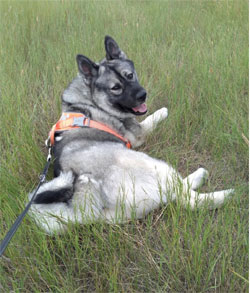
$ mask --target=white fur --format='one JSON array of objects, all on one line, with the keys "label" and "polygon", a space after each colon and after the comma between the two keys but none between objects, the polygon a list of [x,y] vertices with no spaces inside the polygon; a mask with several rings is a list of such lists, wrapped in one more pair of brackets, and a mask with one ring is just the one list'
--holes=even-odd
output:
[{"label": "white fur", "polygon": [[57,136],[55,139],[57,142],[63,139],[62,138],[61,136]]}]

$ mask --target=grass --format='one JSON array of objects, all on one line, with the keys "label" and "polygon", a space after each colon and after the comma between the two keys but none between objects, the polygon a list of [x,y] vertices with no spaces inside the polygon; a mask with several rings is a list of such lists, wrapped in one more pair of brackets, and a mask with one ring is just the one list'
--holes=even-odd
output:
[{"label": "grass", "polygon": [[150,112],[164,106],[169,108],[169,116],[148,139],[141,150],[153,156],[171,162],[184,177],[202,165],[210,171],[209,183],[203,190],[217,190],[235,187],[236,191],[234,198],[219,210],[211,211],[204,209],[195,212],[172,203],[152,213],[144,219],[121,225],[107,225],[98,223],[93,225],[70,227],[69,232],[60,236],[48,237],[27,216],[12,240],[1,262],[0,287],[2,292],[209,292],[248,292],[248,55],[248,1],[233,1],[104,1],[16,1],[0,1],[1,21],[0,33],[1,79],[0,122],[1,127],[0,146],[0,190],[1,195],[0,232],[2,239],[27,202],[27,194],[35,185],[45,162],[46,152],[44,141],[51,126],[60,117],[60,95],[77,72],[75,55],[81,53],[97,61],[104,57],[103,39],[106,34],[113,36],[127,54],[134,62],[142,84],[148,91]]}]

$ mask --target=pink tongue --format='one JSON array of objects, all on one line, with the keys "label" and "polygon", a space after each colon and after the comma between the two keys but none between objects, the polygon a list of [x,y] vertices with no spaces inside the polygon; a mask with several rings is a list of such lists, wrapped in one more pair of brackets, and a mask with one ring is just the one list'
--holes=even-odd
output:
[{"label": "pink tongue", "polygon": [[133,111],[143,113],[147,111],[147,107],[145,103],[142,104],[134,108],[133,109],[132,107]]}]

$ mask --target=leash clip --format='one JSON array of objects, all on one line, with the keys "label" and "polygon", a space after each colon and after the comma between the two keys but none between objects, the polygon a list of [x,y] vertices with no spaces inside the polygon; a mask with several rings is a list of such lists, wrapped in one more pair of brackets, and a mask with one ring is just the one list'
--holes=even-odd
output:
[{"label": "leash clip", "polygon": [[48,136],[48,137],[45,141],[45,145],[47,148],[51,148],[51,143],[50,136]]},{"label": "leash clip", "polygon": [[52,149],[51,145],[49,146],[48,147],[48,151],[47,162],[49,162],[51,160],[52,156]]}]

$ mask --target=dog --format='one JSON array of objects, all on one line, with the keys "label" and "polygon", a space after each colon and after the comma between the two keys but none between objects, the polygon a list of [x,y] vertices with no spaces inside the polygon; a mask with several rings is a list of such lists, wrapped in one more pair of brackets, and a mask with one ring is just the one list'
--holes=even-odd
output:
[{"label": "dog", "polygon": [[35,221],[49,234],[65,231],[69,222],[86,224],[101,221],[112,223],[122,223],[132,218],[140,219],[161,205],[178,199],[184,206],[188,206],[192,209],[206,205],[210,208],[216,208],[222,205],[225,199],[234,193],[233,189],[209,193],[199,193],[195,191],[203,184],[208,175],[207,170],[200,168],[184,179],[176,170],[165,162],[151,157],[146,154],[128,148],[127,142],[136,148],[143,144],[146,136],[154,130],[156,125],[168,117],[168,110],[164,107],[148,117],[140,123],[136,120],[137,116],[146,114],[147,110],[146,102],[147,92],[140,84],[133,63],[120,48],[113,38],[106,36],[104,41],[106,56],[101,62],[96,63],[81,54],[76,57],[79,73],[62,94],[62,121],[66,120],[69,113],[83,115],[75,120],[82,122],[88,120],[111,129],[114,133],[86,125],[74,124],[73,128],[55,132],[53,151],[55,156],[54,167],[55,178],[41,186],[31,207],[30,212]]}]

